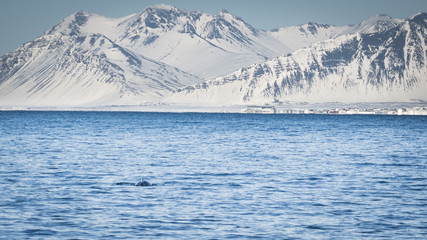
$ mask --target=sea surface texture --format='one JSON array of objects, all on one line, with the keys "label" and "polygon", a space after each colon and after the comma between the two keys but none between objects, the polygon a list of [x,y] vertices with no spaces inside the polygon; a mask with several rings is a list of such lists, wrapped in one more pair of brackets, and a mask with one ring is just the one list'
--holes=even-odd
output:
[{"label": "sea surface texture", "polygon": [[[170,113],[82,112],[18,112],[0,112],[0,239],[253,239],[427,239],[427,116],[339,116],[317,115],[270,115]],[[141,178],[150,184],[146,186],[134,186]]]}]

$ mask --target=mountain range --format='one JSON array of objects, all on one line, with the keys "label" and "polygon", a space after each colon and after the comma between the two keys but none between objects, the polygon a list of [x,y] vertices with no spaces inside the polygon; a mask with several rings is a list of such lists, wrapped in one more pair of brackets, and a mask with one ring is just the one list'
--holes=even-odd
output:
[{"label": "mountain range", "polygon": [[85,106],[140,105],[159,102],[171,104],[208,105],[258,104],[290,102],[369,102],[427,100],[426,36],[427,14],[419,13],[405,20],[397,20],[384,15],[377,15],[357,25],[342,26],[314,23],[276,29],[269,31],[256,29],[241,19],[224,10],[215,15],[199,12],[181,10],[168,5],[158,5],[147,8],[141,13],[115,19],[80,11],[68,17],[33,41],[27,43],[0,58],[0,106],[6,107],[21,106]]},{"label": "mountain range", "polygon": [[[258,104],[288,102],[391,102],[420,100],[425,101],[427,97],[427,69],[426,64],[427,46],[427,14],[420,13],[397,24],[391,24],[377,32],[345,34],[341,36],[310,45],[293,53],[243,68],[230,75],[214,79],[178,90],[168,101],[172,102],[207,104]],[[319,27],[325,29],[324,25]]]}]

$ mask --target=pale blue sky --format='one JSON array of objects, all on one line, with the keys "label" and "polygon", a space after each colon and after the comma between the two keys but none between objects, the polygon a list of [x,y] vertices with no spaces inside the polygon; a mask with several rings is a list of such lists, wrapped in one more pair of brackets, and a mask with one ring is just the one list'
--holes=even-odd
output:
[{"label": "pale blue sky", "polygon": [[30,41],[43,34],[46,30],[60,22],[64,18],[77,11],[82,10],[110,17],[122,17],[134,13],[141,12],[147,6],[163,3],[173,5],[181,9],[202,11],[213,14],[225,9],[234,15],[241,17],[248,23],[257,28],[268,30],[275,28],[303,24],[309,21],[339,25],[357,24],[376,14],[387,14],[394,18],[404,19],[418,12],[427,12],[427,0],[354,0],[350,1],[344,0],[0,0],[0,55],[12,51],[24,43]]}]

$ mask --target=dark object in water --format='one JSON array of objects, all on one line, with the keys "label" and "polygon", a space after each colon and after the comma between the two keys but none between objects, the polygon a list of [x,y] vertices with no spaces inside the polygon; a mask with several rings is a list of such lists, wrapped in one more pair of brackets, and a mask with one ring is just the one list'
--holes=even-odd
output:
[{"label": "dark object in water", "polygon": [[151,184],[150,182],[146,181],[143,179],[142,179],[136,183],[128,182],[119,182],[114,185],[125,186],[156,186],[156,184]]},{"label": "dark object in water", "polygon": [[125,186],[135,186],[135,184],[130,182],[119,182],[114,185]]},{"label": "dark object in water", "polygon": [[154,186],[152,184],[147,181],[146,181],[143,179],[142,179],[136,183],[135,186]]}]

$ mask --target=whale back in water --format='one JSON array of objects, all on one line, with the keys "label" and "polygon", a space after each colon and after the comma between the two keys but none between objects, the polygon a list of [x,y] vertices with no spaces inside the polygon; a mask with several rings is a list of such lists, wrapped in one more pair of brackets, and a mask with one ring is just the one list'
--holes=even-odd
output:
[{"label": "whale back in water", "polygon": [[136,183],[128,182],[119,182],[115,184],[117,185],[124,186],[122,185],[129,186],[154,186],[157,184],[151,184],[150,182],[146,181],[143,179],[142,179]]},{"label": "whale back in water", "polygon": [[147,181],[146,181],[143,179],[142,179],[136,183],[135,186],[152,186],[152,184]]}]

